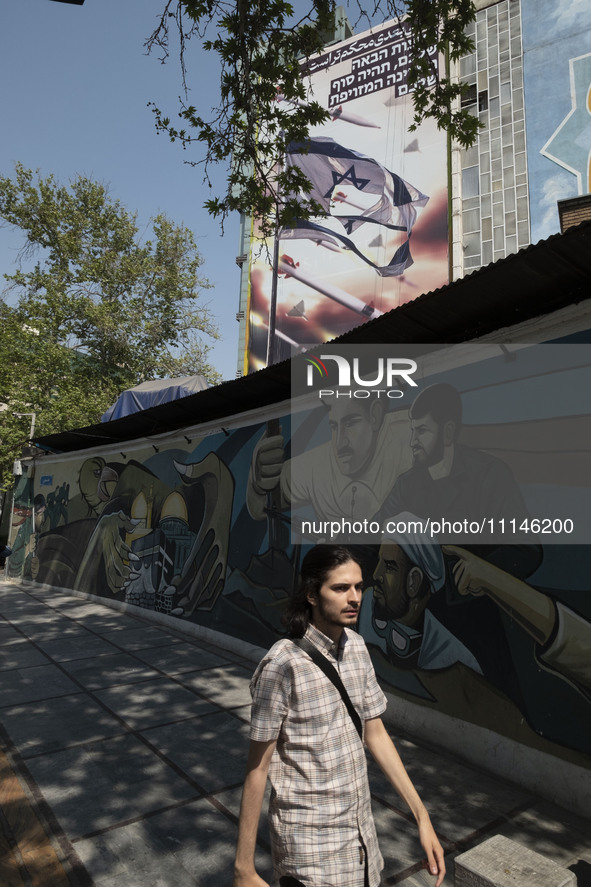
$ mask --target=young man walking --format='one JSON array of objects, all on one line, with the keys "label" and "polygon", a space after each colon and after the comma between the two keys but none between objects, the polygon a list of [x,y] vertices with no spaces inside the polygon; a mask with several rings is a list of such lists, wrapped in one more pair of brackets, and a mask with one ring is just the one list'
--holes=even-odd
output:
[{"label": "young man walking", "polygon": [[[326,545],[313,548],[302,562],[301,585],[286,616],[290,638],[278,641],[260,662],[250,685],[253,698],[250,745],[241,808],[233,887],[268,887],[254,868],[255,840],[268,775],[272,784],[269,816],[274,872],[281,887],[378,887],[383,866],[371,810],[364,744],[415,817],[431,874],[437,877],[434,887],[441,885],[445,872],[443,852],[427,813],[381,720],[387,702],[377,683],[365,642],[353,629],[358,618],[362,594],[362,572],[359,564],[347,548]],[[312,658],[317,650],[336,670],[353,706],[350,712],[340,691]]]}]

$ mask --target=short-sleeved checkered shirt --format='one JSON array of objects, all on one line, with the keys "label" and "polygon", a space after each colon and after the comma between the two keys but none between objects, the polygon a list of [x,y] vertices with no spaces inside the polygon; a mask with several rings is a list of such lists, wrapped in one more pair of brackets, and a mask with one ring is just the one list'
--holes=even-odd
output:
[{"label": "short-sleeved checkered shirt", "polygon": [[[276,643],[261,661],[251,681],[252,704],[251,739],[258,741],[278,740],[269,771],[271,790],[269,818],[275,876],[291,875],[311,887],[363,887],[367,860],[370,887],[378,886],[383,862],[379,849],[372,815],[364,747],[337,689],[305,652],[285,638]],[[378,685],[365,643],[358,634],[345,628],[339,648],[311,624],[305,635],[333,664],[363,722],[381,715],[386,707],[386,699]]]}]

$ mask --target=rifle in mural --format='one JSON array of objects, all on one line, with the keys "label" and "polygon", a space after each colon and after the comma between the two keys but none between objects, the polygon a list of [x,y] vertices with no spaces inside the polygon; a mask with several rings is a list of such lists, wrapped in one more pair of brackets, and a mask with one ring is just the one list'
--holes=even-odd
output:
[{"label": "rifle in mural", "polygon": [[[281,489],[279,481],[274,488],[267,492],[267,505],[266,509],[269,544],[269,551],[273,552],[277,551],[285,552],[289,544],[288,516],[284,515],[281,506]],[[281,435],[280,419],[276,418],[267,421],[267,436],[269,437]]]}]

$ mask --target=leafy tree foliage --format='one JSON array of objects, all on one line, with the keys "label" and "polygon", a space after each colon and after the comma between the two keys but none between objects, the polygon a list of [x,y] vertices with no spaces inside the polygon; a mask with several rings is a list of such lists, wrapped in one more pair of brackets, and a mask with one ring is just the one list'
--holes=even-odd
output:
[{"label": "leafy tree foliage", "polygon": [[16,272],[4,275],[8,284],[0,301],[0,401],[9,406],[1,413],[0,470],[6,472],[28,435],[30,419],[15,413],[36,413],[36,431],[43,434],[96,422],[121,391],[147,379],[202,373],[213,382],[220,378],[207,362],[207,343],[202,336],[218,336],[206,307],[198,305],[198,291],[208,284],[199,277],[200,258],[191,232],[160,214],[152,220],[150,236],[141,237],[134,215],[110,197],[103,185],[80,176],[67,187],[17,165],[14,178],[0,177],[0,220],[23,233],[25,240]]},{"label": "leafy tree foliage", "polygon": [[[310,184],[299,168],[281,166],[286,144],[305,141],[310,127],[328,119],[328,114],[317,101],[309,100],[301,62],[321,50],[334,23],[335,0],[308,0],[307,12],[297,19],[289,0],[269,0],[253,3],[248,0],[167,0],[157,26],[146,42],[147,50],[157,49],[163,62],[169,56],[172,33],[178,34],[184,95],[177,125],[160,108],[153,107],[158,128],[167,132],[173,141],[180,140],[184,147],[196,142],[204,147],[205,175],[212,164],[229,163],[226,193],[209,199],[205,205],[210,213],[223,219],[232,209],[253,215],[264,223],[277,213],[281,224],[322,212],[315,202],[297,197],[310,192]],[[464,147],[474,143],[480,123],[468,110],[454,108],[463,87],[444,76],[432,90],[423,85],[434,70],[426,49],[433,45],[456,60],[474,47],[464,28],[476,17],[472,0],[373,0],[373,8],[363,7],[359,1],[359,19],[381,14],[384,20],[407,13],[411,32],[409,85],[413,92],[415,115],[411,130],[424,118],[431,117]],[[203,110],[189,102],[187,56],[190,40],[199,40],[203,49],[217,54],[221,65],[221,101],[210,120],[205,119]],[[278,90],[286,101],[276,102]],[[267,221],[267,234],[273,222]]]}]

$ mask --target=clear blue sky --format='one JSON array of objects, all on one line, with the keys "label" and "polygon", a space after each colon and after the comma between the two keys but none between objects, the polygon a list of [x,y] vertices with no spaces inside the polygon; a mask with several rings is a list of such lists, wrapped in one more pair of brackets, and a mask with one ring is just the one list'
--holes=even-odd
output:
[{"label": "clear blue sky", "polygon": [[[0,174],[11,176],[16,160],[46,175],[52,173],[64,183],[81,173],[109,185],[111,195],[137,214],[140,225],[160,211],[193,230],[204,262],[203,273],[213,286],[202,294],[217,321],[223,339],[214,346],[212,361],[224,379],[234,378],[237,362],[239,271],[234,261],[238,251],[238,216],[227,221],[223,238],[218,224],[201,207],[209,195],[201,169],[188,166],[183,160],[197,158],[155,131],[149,100],[175,113],[182,80],[175,56],[162,66],[155,55],[146,57],[143,42],[153,29],[165,0],[86,0],[83,6],[40,0],[0,0],[0,66],[1,98]],[[211,107],[216,101],[215,62],[194,43],[188,58],[192,103]],[[0,227],[0,274],[12,271],[21,238]]]}]

